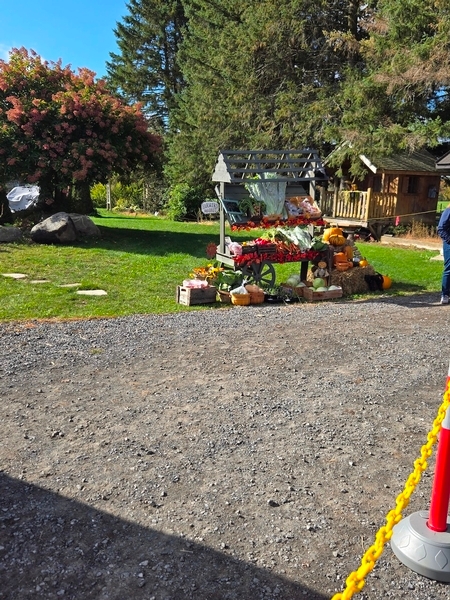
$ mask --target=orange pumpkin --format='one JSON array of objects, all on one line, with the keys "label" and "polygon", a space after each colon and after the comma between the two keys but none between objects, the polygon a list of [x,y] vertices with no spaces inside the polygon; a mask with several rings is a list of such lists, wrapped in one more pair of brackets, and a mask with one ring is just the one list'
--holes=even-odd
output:
[{"label": "orange pumpkin", "polygon": [[328,244],[330,236],[335,235],[343,235],[343,230],[337,227],[331,227],[326,229],[325,229],[323,233],[322,240]]},{"label": "orange pumpkin", "polygon": [[348,261],[352,261],[354,256],[353,249],[351,246],[347,245],[345,245],[343,249],[343,251],[347,257]]},{"label": "orange pumpkin", "polygon": [[334,246],[342,246],[346,243],[346,239],[343,235],[337,234],[331,234],[328,239],[328,243]]},{"label": "orange pumpkin", "polygon": [[390,288],[392,284],[392,280],[389,276],[383,275],[383,282],[382,284],[383,290],[389,289]]},{"label": "orange pumpkin", "polygon": [[345,262],[339,262],[335,264],[335,268],[339,271],[346,271],[350,269],[353,265],[352,263],[348,261],[343,261]]},{"label": "orange pumpkin", "polygon": [[337,227],[332,227],[330,231],[330,235],[343,235],[343,231],[341,228]]},{"label": "orange pumpkin", "polygon": [[337,252],[339,253],[335,253],[333,257],[333,262],[335,265],[342,262],[347,262],[347,257],[345,253],[343,252]]}]

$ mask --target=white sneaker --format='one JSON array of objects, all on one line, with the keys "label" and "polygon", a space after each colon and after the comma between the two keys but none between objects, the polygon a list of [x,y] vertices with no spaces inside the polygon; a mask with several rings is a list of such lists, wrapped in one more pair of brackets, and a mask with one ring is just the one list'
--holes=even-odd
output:
[{"label": "white sneaker", "polygon": [[447,295],[442,295],[440,302],[441,305],[448,305],[449,303],[449,296]]}]

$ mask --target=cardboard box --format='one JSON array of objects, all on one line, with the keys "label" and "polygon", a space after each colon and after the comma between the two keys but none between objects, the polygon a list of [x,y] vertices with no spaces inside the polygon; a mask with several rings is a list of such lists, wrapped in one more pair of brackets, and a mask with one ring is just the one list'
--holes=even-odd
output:
[{"label": "cardboard box", "polygon": [[328,300],[340,298],[343,296],[343,289],[321,292],[314,292],[312,287],[303,287],[303,296],[307,302],[311,302],[324,300]]},{"label": "cardboard box", "polygon": [[176,299],[177,303],[188,306],[193,305],[213,303],[216,303],[217,289],[213,286],[209,286],[201,288],[190,288],[181,286],[177,286]]},{"label": "cardboard box", "polygon": [[[285,199],[285,209],[289,217],[296,218],[294,217],[304,216],[310,218],[318,218],[321,216],[321,212],[317,204],[310,195],[306,195],[302,196],[297,196]],[[306,210],[301,203],[305,200],[312,206],[313,210],[311,211]]]}]

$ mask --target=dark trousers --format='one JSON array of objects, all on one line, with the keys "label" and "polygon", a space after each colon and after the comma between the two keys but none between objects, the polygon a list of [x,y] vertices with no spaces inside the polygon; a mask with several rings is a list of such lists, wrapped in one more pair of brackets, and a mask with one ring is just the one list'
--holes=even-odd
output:
[{"label": "dark trousers", "polygon": [[443,244],[443,248],[444,268],[442,278],[442,295],[450,296],[450,245],[444,241]]}]

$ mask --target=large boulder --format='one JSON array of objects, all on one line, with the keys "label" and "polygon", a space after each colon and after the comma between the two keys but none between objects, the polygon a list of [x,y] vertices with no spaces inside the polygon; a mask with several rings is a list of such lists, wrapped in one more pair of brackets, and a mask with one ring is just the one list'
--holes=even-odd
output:
[{"label": "large boulder", "polygon": [[100,231],[96,224],[86,215],[79,214],[73,213],[68,213],[75,227],[76,231],[79,236],[88,237],[101,237]]},{"label": "large boulder", "polygon": [[30,234],[33,241],[40,243],[73,243],[81,237],[100,237],[100,230],[88,216],[74,213],[59,212],[39,223],[32,228]]},{"label": "large boulder", "polygon": [[31,230],[30,234],[33,241],[39,243],[74,243],[77,239],[77,232],[74,224],[68,213],[60,212],[53,215],[41,222],[35,225]]},{"label": "large boulder", "polygon": [[0,243],[7,243],[14,242],[20,240],[23,236],[22,230],[19,228],[11,226],[11,227],[0,226]]}]

